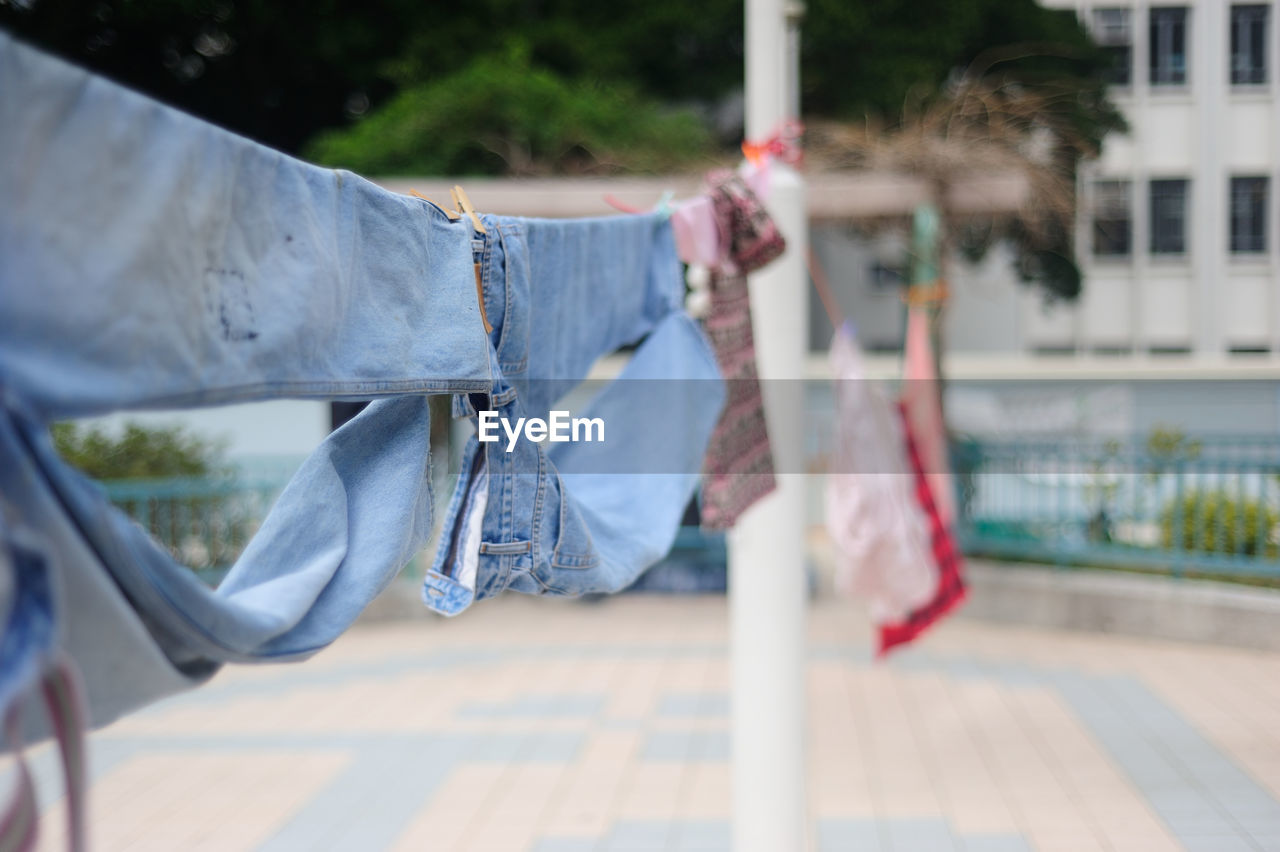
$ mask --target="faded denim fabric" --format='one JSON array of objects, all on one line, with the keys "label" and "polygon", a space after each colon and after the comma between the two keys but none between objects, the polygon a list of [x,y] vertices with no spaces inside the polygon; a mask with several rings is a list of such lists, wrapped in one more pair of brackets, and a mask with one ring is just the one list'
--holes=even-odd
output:
[{"label": "faded denim fabric", "polygon": [[507,588],[529,594],[575,595],[622,590],[670,550],[686,505],[697,487],[707,444],[724,402],[725,390],[712,351],[699,326],[683,312],[684,283],[669,222],[653,215],[568,220],[485,217],[489,235],[477,244],[487,314],[493,327],[490,355],[496,379],[490,393],[455,397],[455,412],[477,420],[477,411],[491,407],[514,424],[519,417],[546,417],[555,404],[582,381],[597,358],[643,339],[617,380],[607,385],[578,415],[604,420],[605,442],[537,443],[520,438],[510,453],[505,438],[496,444],[469,439],[434,565],[424,581],[424,601],[435,611],[452,615]]},{"label": "faded denim fabric", "polygon": [[47,418],[81,416],[125,408],[209,405],[275,397],[369,398],[391,394],[487,390],[490,382],[465,228],[425,201],[384,191],[354,174],[314,167],[229,133],[18,44],[0,32],[0,279],[6,286],[0,320],[0,358],[8,384]]},{"label": "faded denim fabric", "polygon": [[0,497],[0,708],[5,708],[36,681],[53,649],[55,639],[52,582],[45,549],[26,532],[7,525],[4,501]]},{"label": "faded denim fabric", "polygon": [[[395,195],[349,173],[316,168],[231,134],[37,52],[0,33],[0,331],[0,492],[7,529],[36,544],[51,572],[59,642],[81,664],[94,725],[198,682],[224,662],[303,658],[335,639],[426,541],[431,525],[428,392],[489,391],[494,381],[474,283],[471,228],[421,200]],[[96,485],[58,459],[47,432],[52,420],[125,409],[210,405],[283,397],[380,399],[331,436],[305,463],[218,590],[208,589],[106,499]]]}]

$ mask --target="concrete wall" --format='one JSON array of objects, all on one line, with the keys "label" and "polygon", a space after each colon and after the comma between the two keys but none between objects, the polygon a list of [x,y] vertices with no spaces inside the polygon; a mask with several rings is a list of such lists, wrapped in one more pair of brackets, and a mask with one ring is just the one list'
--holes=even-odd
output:
[{"label": "concrete wall", "polygon": [[1271,651],[1280,650],[1280,591],[1173,578],[1086,570],[1058,570],[1041,566],[995,563],[973,560],[968,563],[970,599],[959,611],[960,617],[1014,624],[1227,645]]}]

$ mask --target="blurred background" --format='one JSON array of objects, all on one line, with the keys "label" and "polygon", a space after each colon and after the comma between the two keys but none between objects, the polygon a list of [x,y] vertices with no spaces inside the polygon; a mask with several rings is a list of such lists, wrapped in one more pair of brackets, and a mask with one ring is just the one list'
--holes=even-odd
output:
[{"label": "blurred background", "polygon": [[[790,5],[810,221],[809,275],[829,285],[839,313],[855,322],[872,376],[891,386],[900,378],[908,285],[916,277],[911,218],[922,202],[936,205],[938,274],[948,288],[932,325],[974,594],[959,620],[887,665],[868,663],[866,616],[831,590],[832,551],[822,528],[822,477],[833,439],[829,309],[809,287],[809,357],[805,367],[808,572],[813,593],[808,674],[811,840],[821,849],[1280,849],[1280,631],[1280,268],[1276,259],[1280,146],[1276,11],[1272,3],[985,0],[810,0]],[[96,738],[104,849],[204,843],[210,848],[715,849],[729,847],[725,540],[699,531],[695,505],[671,556],[620,599],[584,605],[501,599],[455,625],[428,618],[416,601],[421,556],[355,632],[304,670],[229,672],[209,688],[137,715]],[[652,206],[666,188],[689,196],[706,170],[737,164],[744,135],[743,4],[735,2],[524,0],[331,2],[0,0],[0,28],[239,134],[324,166],[349,169],[399,191],[464,182],[480,210],[525,215],[606,215],[606,193]],[[119,416],[57,427],[58,447],[184,562],[214,584],[233,562],[302,458],[359,405],[283,401],[218,409]],[[263,778],[300,792],[249,804],[220,789]],[[457,452],[467,427],[435,418],[441,459]],[[184,776],[190,795],[148,799],[170,773]],[[396,762],[398,735],[439,772]],[[218,831],[219,816],[249,809],[239,836]],[[452,472],[440,464],[436,495],[447,498]]]}]

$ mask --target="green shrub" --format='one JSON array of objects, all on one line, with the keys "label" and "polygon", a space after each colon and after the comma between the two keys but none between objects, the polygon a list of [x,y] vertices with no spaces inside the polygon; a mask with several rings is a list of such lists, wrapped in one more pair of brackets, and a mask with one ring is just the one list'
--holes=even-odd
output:
[{"label": "green shrub", "polygon": [[117,437],[98,426],[82,426],[72,423],[61,423],[53,425],[52,434],[56,450],[67,462],[95,479],[105,480],[211,475],[224,472],[222,458],[226,448],[221,444],[189,433],[182,427],[147,427],[129,421]]},{"label": "green shrub", "polygon": [[[1197,490],[1184,494],[1180,499],[1180,518],[1178,499],[1168,501],[1160,513],[1161,540],[1164,547],[1212,553],[1235,553],[1252,556],[1276,557],[1278,548],[1272,532],[1280,521],[1280,512],[1255,498],[1241,498],[1221,490]],[[1175,520],[1180,522],[1180,541],[1175,540],[1174,530]],[[1263,550],[1259,552],[1260,521]]]},{"label": "green shrub", "polygon": [[346,129],[320,134],[303,153],[317,163],[373,175],[500,175],[612,173],[624,171],[666,171],[697,166],[711,151],[710,135],[696,116],[686,111],[668,112],[628,87],[567,80],[546,69],[532,66],[524,54],[516,50],[506,55],[483,55],[450,75],[402,90],[387,104]]}]

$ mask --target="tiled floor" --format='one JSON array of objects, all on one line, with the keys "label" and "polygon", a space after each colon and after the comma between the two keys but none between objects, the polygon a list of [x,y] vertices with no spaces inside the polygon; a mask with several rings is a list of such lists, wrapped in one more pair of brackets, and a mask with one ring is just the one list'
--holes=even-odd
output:
[{"label": "tiled floor", "polygon": [[[479,605],[461,618],[358,627],[308,664],[227,670],[208,686],[125,719],[93,737],[92,831],[95,850],[501,850],[505,852],[605,852],[609,850],[724,850],[730,848],[727,615],[724,598],[620,597],[592,604],[510,597]],[[810,616],[808,766],[813,849],[824,850],[1011,852],[1015,850],[1280,850],[1280,655],[953,621],[884,666],[869,661],[867,624],[849,604],[828,600],[815,603]],[[41,848],[61,849],[62,815],[51,753],[44,747],[33,754],[46,807]]]}]

